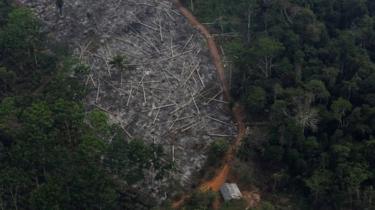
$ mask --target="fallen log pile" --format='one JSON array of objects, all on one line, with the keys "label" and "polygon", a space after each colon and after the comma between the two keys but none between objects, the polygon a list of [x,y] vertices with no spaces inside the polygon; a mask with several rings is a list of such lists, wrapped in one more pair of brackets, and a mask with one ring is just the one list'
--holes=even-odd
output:
[{"label": "fallen log pile", "polygon": [[[150,143],[162,144],[171,156],[170,161],[175,161],[178,170],[169,177],[178,179],[183,186],[189,183],[193,173],[201,168],[206,158],[205,153],[209,144],[220,138],[232,137],[236,132],[230,118],[230,114],[225,111],[226,102],[223,98],[223,89],[210,58],[204,39],[167,0],[119,0],[65,0],[63,14],[59,15],[54,3],[49,0],[18,0],[23,4],[31,7],[43,20],[45,30],[49,36],[61,42],[67,43],[74,51],[79,60],[88,66],[90,70],[84,82],[90,91],[86,101],[88,109],[97,108],[108,113],[113,122],[119,123],[129,138],[141,138]],[[168,183],[168,179],[161,182],[154,182],[151,176],[150,182],[143,185],[158,190]],[[125,59],[122,67],[115,66],[110,63],[117,56],[121,56]]]}]

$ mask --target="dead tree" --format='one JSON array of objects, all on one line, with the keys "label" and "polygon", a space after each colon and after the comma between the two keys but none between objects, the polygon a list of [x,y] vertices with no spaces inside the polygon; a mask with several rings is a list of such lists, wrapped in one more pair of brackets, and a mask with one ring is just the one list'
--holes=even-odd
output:
[{"label": "dead tree", "polygon": [[61,17],[63,13],[63,7],[64,3],[63,0],[56,0],[56,7],[60,15]]}]

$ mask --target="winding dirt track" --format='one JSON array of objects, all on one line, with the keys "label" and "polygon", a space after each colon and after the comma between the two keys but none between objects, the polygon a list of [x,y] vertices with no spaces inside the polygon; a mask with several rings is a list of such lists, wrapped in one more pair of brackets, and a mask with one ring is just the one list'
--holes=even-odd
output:
[{"label": "winding dirt track", "polygon": [[[246,132],[246,127],[244,121],[244,112],[242,106],[236,102],[232,110],[234,121],[237,127],[238,131],[237,137],[234,142],[230,148],[227,152],[223,160],[222,167],[216,171],[215,176],[210,180],[204,182],[200,184],[199,189],[203,191],[211,190],[215,192],[219,191],[220,187],[224,184],[229,174],[231,168],[231,164],[236,156],[237,149],[240,145],[242,140],[245,136]],[[176,7],[181,13],[184,16],[188,19],[189,23],[201,33],[205,38],[207,42],[211,57],[216,69],[219,78],[222,84],[224,99],[228,101],[231,100],[230,90],[227,81],[225,77],[224,68],[218,48],[214,39],[211,35],[208,29],[198,21],[196,17],[186,8],[183,6],[179,0],[172,0]],[[179,208],[189,196],[184,196],[178,201],[173,204],[173,208]]]},{"label": "winding dirt track", "polygon": [[182,15],[186,17],[191,25],[199,31],[205,38],[208,44],[208,47],[216,69],[218,75],[223,87],[224,97],[226,100],[230,100],[230,93],[228,85],[228,83],[225,78],[224,69],[224,67],[222,63],[220,54],[215,41],[213,37],[211,35],[208,29],[198,21],[196,17],[186,8],[181,4],[179,0],[172,0],[175,4],[176,8],[180,11]]}]

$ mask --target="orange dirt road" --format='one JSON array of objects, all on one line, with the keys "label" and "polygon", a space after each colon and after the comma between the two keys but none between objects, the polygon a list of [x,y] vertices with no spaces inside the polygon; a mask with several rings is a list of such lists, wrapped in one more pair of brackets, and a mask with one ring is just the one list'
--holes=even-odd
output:
[{"label": "orange dirt road", "polygon": [[222,84],[224,97],[226,100],[230,100],[230,93],[227,81],[226,82],[224,71],[224,67],[222,63],[220,54],[214,39],[207,28],[201,24],[193,14],[181,4],[179,0],[172,0],[175,4],[176,8],[180,11],[182,15],[186,17],[191,25],[199,31],[205,38],[207,42],[211,57],[215,66],[219,78]]},{"label": "orange dirt road", "polygon": [[[225,183],[228,176],[230,172],[231,166],[236,154],[237,150],[246,134],[246,127],[244,121],[244,112],[242,106],[236,102],[232,110],[234,121],[238,129],[238,133],[236,139],[227,152],[223,160],[221,168],[217,170],[214,177],[210,180],[203,182],[198,188],[203,191],[211,190],[215,192],[219,191],[220,187]],[[183,6],[179,0],[172,0],[176,7],[180,12],[184,16],[188,19],[189,23],[195,28],[203,35],[207,42],[209,51],[218,76],[221,83],[222,84],[224,100],[229,101],[231,100],[230,89],[227,81],[225,77],[225,72],[224,68],[218,48],[214,39],[211,35],[208,29],[198,21],[196,17],[186,8]],[[186,195],[179,200],[173,203],[172,207],[176,209],[181,207],[185,200],[190,197]]]},{"label": "orange dirt road", "polygon": [[223,166],[218,170],[217,171],[215,175],[211,180],[204,182],[200,185],[199,189],[203,191],[207,191],[210,190],[215,192],[219,191],[221,186],[225,183],[228,176],[230,172],[231,164],[233,161],[237,152],[238,147],[242,144],[241,143],[242,139],[245,137],[246,133],[246,127],[244,121],[243,114],[243,110],[241,106],[237,104],[236,104],[232,111],[234,116],[234,119],[237,125],[238,131],[238,133],[236,139],[227,152],[223,160]]}]

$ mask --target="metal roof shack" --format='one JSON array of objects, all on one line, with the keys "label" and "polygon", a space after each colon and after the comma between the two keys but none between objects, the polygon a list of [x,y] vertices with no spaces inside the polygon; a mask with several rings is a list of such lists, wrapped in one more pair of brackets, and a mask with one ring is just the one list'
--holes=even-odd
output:
[{"label": "metal roof shack", "polygon": [[225,201],[229,201],[233,199],[241,199],[242,197],[242,195],[238,187],[235,183],[224,183],[220,189],[220,191]]}]

